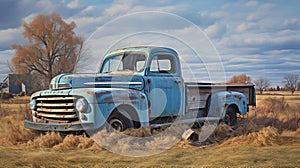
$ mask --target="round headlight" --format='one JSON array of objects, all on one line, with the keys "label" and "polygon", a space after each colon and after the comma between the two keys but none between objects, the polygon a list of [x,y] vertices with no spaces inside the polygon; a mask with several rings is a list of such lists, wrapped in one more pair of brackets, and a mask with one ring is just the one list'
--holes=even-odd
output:
[{"label": "round headlight", "polygon": [[81,98],[77,99],[75,106],[76,110],[83,113],[87,112],[88,108],[88,104],[86,100],[84,98]]},{"label": "round headlight", "polygon": [[30,100],[30,108],[31,110],[35,110],[37,106],[36,100],[35,99],[31,99],[33,100]]}]

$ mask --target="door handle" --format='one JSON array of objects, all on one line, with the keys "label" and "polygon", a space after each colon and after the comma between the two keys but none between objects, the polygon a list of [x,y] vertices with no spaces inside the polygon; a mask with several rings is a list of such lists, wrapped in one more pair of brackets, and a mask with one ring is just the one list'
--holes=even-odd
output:
[{"label": "door handle", "polygon": [[183,81],[179,80],[175,80],[175,83],[181,83]]}]

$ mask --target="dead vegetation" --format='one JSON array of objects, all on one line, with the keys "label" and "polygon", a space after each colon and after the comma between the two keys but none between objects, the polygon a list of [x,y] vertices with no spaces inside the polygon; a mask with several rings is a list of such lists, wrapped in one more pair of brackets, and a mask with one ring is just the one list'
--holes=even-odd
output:
[{"label": "dead vegetation", "polygon": [[[276,97],[272,96],[261,100],[257,108],[251,111],[247,117],[239,120],[238,126],[233,128],[225,124],[221,124],[215,128],[212,134],[204,141],[199,142],[191,141],[181,141],[181,136],[187,128],[186,125],[182,127],[178,126],[167,129],[169,133],[159,130],[152,130],[146,127],[138,129],[133,129],[127,130],[121,134],[119,133],[112,133],[100,132],[91,138],[84,135],[72,135],[62,136],[58,133],[50,132],[52,133],[41,134],[24,128],[22,120],[30,118],[31,113],[27,104],[24,104],[24,102],[28,103],[28,99],[14,99],[0,103],[0,131],[0,140],[1,146],[25,146],[28,148],[52,148],[56,150],[75,150],[80,149],[103,150],[98,144],[107,149],[114,150],[120,150],[124,152],[128,150],[134,150],[139,151],[147,149],[156,150],[161,150],[168,149],[170,144],[180,147],[192,145],[196,146],[215,145],[225,146],[238,144],[243,145],[263,146],[276,145],[280,145],[284,139],[280,138],[282,133],[290,132],[296,135],[300,133],[300,105],[291,104],[283,97]],[[196,132],[202,132],[199,128]]]},{"label": "dead vegetation", "polygon": [[256,109],[255,115],[250,117],[251,119],[255,120],[256,123],[264,125],[265,127],[270,126],[277,128],[279,133],[280,133],[285,130],[295,131],[299,128],[300,120],[300,105],[296,104],[289,104],[285,98],[283,97],[278,98],[276,97],[269,97],[262,100]]},{"label": "dead vegetation", "polygon": [[31,141],[27,142],[26,146],[28,147],[41,148],[51,148],[63,142],[63,139],[58,132],[48,132],[44,135],[41,135],[36,137]]},{"label": "dead vegetation", "polygon": [[181,136],[184,131],[188,128],[186,125],[178,125],[165,128],[164,127],[164,131],[158,130],[152,130],[147,127],[142,127],[138,129],[133,129],[127,130],[123,132],[113,132],[109,133],[104,130],[98,132],[91,137],[95,142],[104,148],[108,150],[122,155],[133,156],[146,156],[159,153],[168,149],[177,144],[181,140]]},{"label": "dead vegetation", "polygon": [[[295,167],[300,164],[299,159],[300,134],[299,121],[300,104],[294,103],[300,101],[300,95],[294,94],[297,96],[290,97],[286,96],[262,95],[258,95],[258,107],[250,111],[249,115],[239,118],[238,126],[233,127],[223,124],[216,126],[212,125],[195,131],[199,133],[204,130],[213,130],[212,134],[204,141],[200,138],[198,141],[193,138],[189,140],[182,139],[182,135],[189,127],[175,127],[168,129],[170,134],[164,134],[166,128],[159,130],[151,130],[145,126],[139,129],[127,130],[121,134],[113,133],[99,132],[92,137],[88,137],[84,135],[63,135],[53,132],[44,133],[36,132],[24,128],[23,121],[26,118],[30,118],[31,113],[28,106],[28,98],[15,98],[8,100],[0,100],[0,160],[2,167],[70,167],[70,163],[75,167],[103,167],[103,165],[110,167],[199,167],[250,167],[254,165],[258,167]],[[123,155],[130,156],[152,156],[146,157],[126,157]],[[144,149],[148,150],[146,155]],[[139,138],[144,139],[140,142]]]},{"label": "dead vegetation", "polygon": [[223,143],[222,142],[221,146],[230,145],[245,145],[264,146],[269,146],[278,145],[281,143],[280,136],[277,129],[273,127],[268,126],[268,127],[263,128],[259,131],[258,132],[254,132],[244,135],[237,136],[227,140]]},{"label": "dead vegetation", "polygon": [[54,149],[57,150],[69,150],[86,149],[97,150],[101,150],[101,147],[100,147],[96,144],[94,142],[91,138],[89,138],[84,135],[76,135],[78,136],[72,135],[66,135],[68,136],[64,137],[63,141],[58,144],[59,145],[54,146]]},{"label": "dead vegetation", "polygon": [[27,142],[35,137],[35,133],[32,131],[24,128],[23,125],[23,121],[19,120],[18,120],[12,116],[6,116],[0,118],[0,144],[3,146],[9,146],[22,144]]}]

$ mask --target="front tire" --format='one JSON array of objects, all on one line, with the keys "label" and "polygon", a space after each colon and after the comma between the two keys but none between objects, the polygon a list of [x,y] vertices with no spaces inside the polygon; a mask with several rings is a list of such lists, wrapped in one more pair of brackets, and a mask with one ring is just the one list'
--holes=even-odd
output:
[{"label": "front tire", "polygon": [[115,110],[108,119],[106,128],[108,132],[118,131],[121,132],[129,128],[133,128],[134,126],[133,121],[131,119],[130,115],[128,114],[124,111],[120,110],[121,111]]}]

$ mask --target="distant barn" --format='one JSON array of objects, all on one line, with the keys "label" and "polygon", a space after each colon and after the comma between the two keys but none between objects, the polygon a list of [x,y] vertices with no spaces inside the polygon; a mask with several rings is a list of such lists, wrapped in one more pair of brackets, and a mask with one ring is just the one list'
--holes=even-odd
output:
[{"label": "distant barn", "polygon": [[1,93],[19,94],[19,93],[23,92],[27,95],[28,95],[32,94],[33,90],[32,83],[33,81],[31,75],[27,74],[22,75],[16,74],[9,74],[3,81],[0,85]]}]

